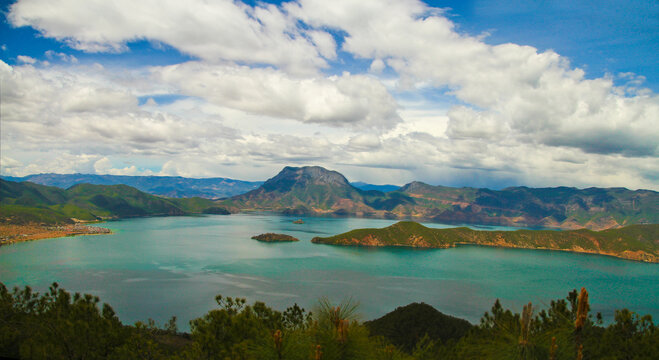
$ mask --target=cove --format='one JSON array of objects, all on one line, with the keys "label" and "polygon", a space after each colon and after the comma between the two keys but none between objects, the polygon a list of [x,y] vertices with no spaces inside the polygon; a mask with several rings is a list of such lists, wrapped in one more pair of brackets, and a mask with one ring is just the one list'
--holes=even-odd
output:
[{"label": "cove", "polygon": [[[388,226],[396,221],[379,219],[302,217],[304,224],[293,224],[294,217],[255,213],[224,216],[137,218],[99,224],[112,230],[114,235],[82,236],[34,241],[0,247],[0,281],[9,287],[29,285],[42,292],[55,280],[66,290],[95,294],[112,306],[125,324],[152,318],[161,324],[175,314],[180,330],[189,330],[188,321],[204,314],[215,307],[215,294],[247,298],[249,302],[261,301],[281,311],[296,303],[308,310],[323,296],[337,302],[349,296],[360,303],[359,311],[363,320],[373,319],[410,302],[425,302],[445,313],[477,323],[498,297],[504,306],[517,311],[530,300],[536,306],[546,308],[551,300],[565,297],[571,289],[586,287],[590,293],[591,313],[601,312],[607,322],[612,320],[615,309],[627,308],[642,315],[651,314],[656,321],[659,317],[659,265],[623,260],[605,256],[550,251],[464,246],[450,249],[354,248],[312,244],[309,240],[315,236],[328,236],[359,228]],[[262,243],[249,238],[265,232],[285,233],[301,239],[294,243]],[[442,224],[423,223],[430,227],[450,227]]]}]

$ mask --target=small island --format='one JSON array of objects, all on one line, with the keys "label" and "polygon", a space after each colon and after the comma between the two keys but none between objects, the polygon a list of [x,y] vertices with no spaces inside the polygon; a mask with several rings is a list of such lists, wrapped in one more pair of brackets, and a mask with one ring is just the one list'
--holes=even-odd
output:
[{"label": "small island", "polygon": [[298,219],[292,222],[295,224],[304,224],[304,221],[302,219]]},{"label": "small island", "polygon": [[463,227],[440,229],[429,228],[412,221],[402,221],[388,227],[379,229],[359,229],[329,237],[314,237],[311,242],[321,244],[351,246],[384,247],[445,248],[454,247],[461,244],[469,244],[500,247],[555,250],[606,255],[632,260],[659,263],[659,224],[633,225],[617,229],[594,231],[584,229],[565,231],[543,230],[489,231],[479,231]]},{"label": "small island", "polygon": [[270,233],[264,233],[266,234],[262,234],[255,236],[253,236],[252,239],[257,240],[263,242],[295,242],[300,240],[292,236],[284,234]]}]

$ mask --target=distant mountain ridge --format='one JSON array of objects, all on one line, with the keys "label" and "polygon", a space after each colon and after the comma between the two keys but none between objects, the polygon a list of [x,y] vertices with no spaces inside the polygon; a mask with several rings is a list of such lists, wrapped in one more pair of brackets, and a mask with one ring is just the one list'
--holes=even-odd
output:
[{"label": "distant mountain ridge", "polygon": [[359,189],[367,191],[370,190],[374,190],[386,193],[387,192],[398,190],[400,189],[400,186],[387,184],[383,185],[367,184],[369,183],[361,182],[351,182],[351,185]]},{"label": "distant mountain ridge", "polygon": [[85,183],[99,185],[127,185],[151,194],[176,198],[199,197],[211,199],[224,198],[247,192],[260,186],[263,182],[252,182],[219,177],[215,178],[188,178],[177,176],[134,176],[112,175],[80,174],[50,174],[38,174],[21,177],[2,176],[3,179],[16,182],[27,181],[43,185],[54,186],[65,189],[78,184]]},{"label": "distant mountain ridge", "polygon": [[[264,181],[247,181],[220,177],[208,178],[191,178],[176,176],[130,176],[118,175],[74,174],[61,174],[47,173],[30,175],[23,177],[0,176],[4,180],[19,182],[27,181],[42,185],[53,186],[66,189],[77,184],[85,183],[99,185],[117,185],[121,184],[130,186],[151,194],[177,198],[194,197],[199,197],[211,199],[225,198],[245,193],[262,185]],[[400,186],[390,185],[375,185],[362,182],[353,182],[352,185],[363,190],[377,190],[385,192],[397,190]]]},{"label": "distant mountain ridge", "polygon": [[233,211],[252,210],[264,210],[281,212],[287,214],[328,215],[345,215],[425,220],[453,224],[466,223],[492,225],[544,227],[570,229],[587,228],[595,230],[620,227],[635,224],[650,224],[659,223],[659,193],[648,190],[633,191],[622,188],[595,188],[581,189],[565,187],[545,188],[512,187],[497,191],[486,189],[434,186],[415,181],[396,190],[385,193],[377,190],[361,190],[350,184],[340,173],[315,166],[311,167],[285,167],[281,172],[257,189],[219,202]]},{"label": "distant mountain ridge", "polygon": [[0,223],[19,224],[56,224],[71,223],[75,221],[93,221],[101,219],[107,219],[146,216],[166,216],[199,213],[215,208],[215,203],[211,200],[199,198],[166,198],[145,193],[127,185],[103,185],[79,184],[66,189],[27,182],[16,182],[0,180]]}]

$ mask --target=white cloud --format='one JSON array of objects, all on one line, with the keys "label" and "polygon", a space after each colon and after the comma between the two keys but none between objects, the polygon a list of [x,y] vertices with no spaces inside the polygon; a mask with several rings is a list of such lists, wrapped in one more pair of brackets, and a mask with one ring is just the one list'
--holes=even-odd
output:
[{"label": "white cloud", "polygon": [[380,139],[377,135],[370,133],[361,134],[351,137],[348,143],[348,147],[350,150],[360,152],[377,150],[381,145]]},{"label": "white cloud", "polygon": [[64,62],[77,63],[78,63],[78,59],[73,55],[71,55],[59,52],[56,52],[52,50],[49,50],[45,52],[46,57],[51,60],[55,59],[59,59]]},{"label": "white cloud", "polygon": [[377,59],[373,60],[369,68],[369,72],[377,74],[381,73],[385,68],[386,66],[384,62],[380,59]]},{"label": "white cloud", "polygon": [[37,62],[37,60],[29,56],[22,55],[18,55],[17,58],[17,59],[20,63],[29,64],[33,64]]},{"label": "white cloud", "polygon": [[299,74],[315,73],[317,69],[328,66],[325,58],[334,59],[333,39],[317,30],[298,29],[294,20],[276,6],[263,4],[253,7],[231,0],[211,1],[146,0],[142,1],[122,0],[115,1],[93,0],[22,0],[12,5],[7,19],[15,26],[31,26],[41,31],[43,35],[63,41],[73,48],[89,52],[122,52],[127,50],[126,43],[134,40],[147,39],[168,44],[184,52],[208,61],[226,60],[259,64],[271,64]]},{"label": "white cloud", "polygon": [[154,175],[153,171],[147,169],[143,170],[138,169],[135,165],[131,165],[123,168],[115,168],[111,160],[107,157],[103,157],[95,162],[93,166],[96,174],[106,175],[114,175],[145,176]]},{"label": "white cloud", "polygon": [[236,132],[210,119],[184,119],[178,116],[166,113],[142,111],[137,105],[137,99],[125,88],[92,69],[81,67],[73,71],[53,68],[39,69],[29,66],[11,67],[0,61],[0,80],[6,91],[2,91],[3,147],[12,144],[12,152],[19,146],[24,151],[47,150],[51,152],[65,151],[72,152],[83,152],[102,155],[113,154],[141,154],[164,155],[199,146],[205,142],[236,137]]},{"label": "white cloud", "polygon": [[[2,88],[2,173],[18,175],[42,172],[89,172],[123,174],[147,174],[161,166],[160,174],[196,177],[223,176],[253,180],[266,180],[286,165],[320,165],[344,172],[351,180],[401,184],[414,180],[457,186],[619,186],[658,189],[659,97],[642,87],[644,78],[634,74],[619,74],[616,81],[627,81],[624,86],[614,86],[613,78],[589,79],[557,53],[514,44],[489,45],[482,39],[457,32],[453,23],[440,12],[417,1],[327,1],[303,0],[278,6],[261,4],[253,7],[235,1],[127,1],[21,0],[11,7],[10,20],[16,26],[29,25],[82,51],[125,51],[127,42],[144,39],[170,45],[199,59],[180,64],[127,70],[110,66],[76,64],[74,57],[52,51],[44,53],[55,65],[34,67],[28,62],[12,67],[0,61]],[[323,75],[317,71],[332,63],[332,74],[340,73],[347,52],[365,60],[370,74]],[[178,95],[182,98],[164,106],[153,100],[159,95]],[[150,159],[148,166],[125,160]],[[138,98],[150,99],[138,107]]]},{"label": "white cloud", "polygon": [[506,129],[502,128],[506,125],[501,123],[494,118],[485,113],[476,111],[470,107],[460,106],[454,106],[448,113],[449,121],[447,129],[447,135],[452,138],[456,139],[467,138],[474,138],[489,141],[501,136]]},{"label": "white cloud", "polygon": [[23,165],[21,162],[7,156],[3,155],[0,159],[2,173],[6,173],[11,174],[14,168],[15,169],[19,168]]},{"label": "white cloud", "polygon": [[204,98],[213,103],[257,114],[296,120],[307,123],[316,123],[337,126],[350,125],[372,127],[390,127],[401,120],[396,112],[397,106],[393,98],[379,81],[368,76],[344,74],[340,76],[301,78],[292,78],[283,72],[269,68],[250,68],[245,66],[227,65],[210,65],[198,62],[186,63],[153,69],[154,74],[164,82],[176,85],[186,94]]},{"label": "white cloud", "polygon": [[489,136],[503,130],[520,141],[555,146],[567,146],[595,153],[615,153],[627,156],[658,156],[659,127],[655,126],[659,105],[659,97],[646,92],[630,97],[620,95],[624,90],[615,87],[609,78],[586,80],[582,70],[570,68],[568,61],[552,51],[540,52],[532,47],[513,44],[488,45],[480,38],[458,33],[450,20],[420,2],[412,0],[400,1],[341,1],[301,0],[299,5],[290,3],[286,6],[290,12],[313,26],[335,28],[347,33],[342,49],[363,58],[374,59],[375,71],[381,66],[376,60],[381,58],[401,76],[399,84],[404,88],[430,83],[437,88],[448,87],[451,93],[468,105],[455,108],[450,113],[449,135],[462,136]]}]

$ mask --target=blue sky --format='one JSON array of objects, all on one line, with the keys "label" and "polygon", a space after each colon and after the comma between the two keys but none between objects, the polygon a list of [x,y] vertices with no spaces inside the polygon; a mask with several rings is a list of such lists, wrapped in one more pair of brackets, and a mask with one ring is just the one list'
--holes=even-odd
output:
[{"label": "blue sky", "polygon": [[24,0],[3,3],[4,18],[0,30],[2,70],[2,175],[16,175],[44,172],[82,172],[143,175],[220,176],[262,181],[287,165],[322,165],[345,173],[350,180],[401,184],[414,180],[454,186],[619,186],[659,189],[658,140],[659,40],[659,4],[655,1],[428,1],[338,1],[331,4],[321,1],[270,2],[192,1],[183,7],[175,1],[132,3],[128,1]]}]

